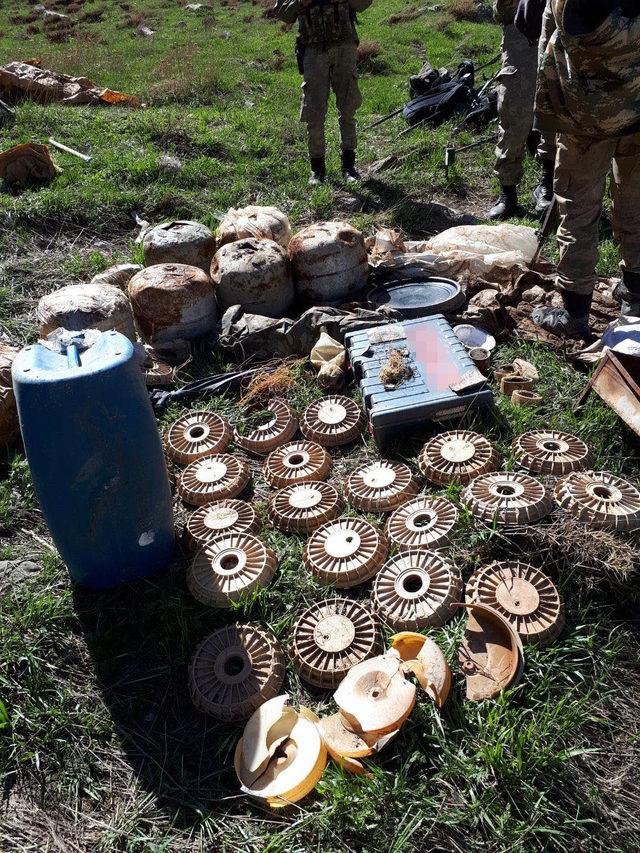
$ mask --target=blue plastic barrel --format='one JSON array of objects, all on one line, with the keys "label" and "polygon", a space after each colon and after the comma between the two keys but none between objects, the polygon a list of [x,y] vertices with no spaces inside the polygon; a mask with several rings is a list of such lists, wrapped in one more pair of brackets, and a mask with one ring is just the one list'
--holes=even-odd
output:
[{"label": "blue plastic barrel", "polygon": [[123,335],[114,331],[102,334],[94,345],[82,351],[73,343],[60,354],[38,344],[25,347],[14,360],[12,374],[23,440],[38,500],[53,539],[75,582],[96,589],[105,589],[149,575],[166,566],[173,552],[174,536],[171,493],[161,440],[133,344]]}]

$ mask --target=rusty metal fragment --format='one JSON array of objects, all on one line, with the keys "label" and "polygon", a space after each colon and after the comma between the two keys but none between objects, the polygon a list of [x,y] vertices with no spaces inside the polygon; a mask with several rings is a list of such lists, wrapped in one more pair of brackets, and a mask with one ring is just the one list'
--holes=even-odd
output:
[{"label": "rusty metal fragment", "polygon": [[627,425],[636,435],[640,436],[640,357],[615,352],[610,350],[604,354],[589,383],[582,397],[580,402],[584,402],[591,390],[595,391],[601,398]]}]

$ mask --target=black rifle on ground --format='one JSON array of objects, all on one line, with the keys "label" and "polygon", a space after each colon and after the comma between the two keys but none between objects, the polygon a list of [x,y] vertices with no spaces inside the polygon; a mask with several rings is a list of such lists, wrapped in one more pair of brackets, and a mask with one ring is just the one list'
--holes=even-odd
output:
[{"label": "black rifle on ground", "polygon": [[530,270],[534,269],[540,257],[545,244],[552,233],[556,231],[559,220],[559,208],[555,194],[552,200],[543,219],[541,228],[537,231],[538,241],[537,247],[529,266]]}]

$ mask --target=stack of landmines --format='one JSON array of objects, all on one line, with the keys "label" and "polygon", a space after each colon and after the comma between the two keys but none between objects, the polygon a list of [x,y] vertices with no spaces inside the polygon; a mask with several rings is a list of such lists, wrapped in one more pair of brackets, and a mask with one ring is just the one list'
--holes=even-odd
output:
[{"label": "stack of landmines", "polygon": [[[236,769],[244,791],[279,806],[308,794],[322,774],[328,753],[348,771],[367,772],[361,760],[376,754],[396,735],[416,702],[416,681],[440,708],[446,699],[452,677],[446,659],[434,641],[414,631],[442,626],[463,608],[469,617],[458,657],[470,700],[490,699],[518,681],[524,665],[524,643],[546,645],[557,638],[564,626],[564,610],[556,586],[541,570],[520,562],[494,563],[476,570],[464,586],[460,573],[443,552],[459,518],[455,505],[445,497],[419,494],[420,484],[408,465],[380,460],[361,465],[347,477],[342,490],[353,508],[368,513],[390,513],[384,531],[361,517],[341,514],[344,504],[340,491],[327,481],[333,461],[326,449],[357,440],[363,427],[361,411],[349,397],[326,397],[309,406],[300,421],[285,401],[273,400],[261,411],[247,411],[244,430],[235,432],[235,444],[245,452],[267,457],[262,470],[267,483],[277,489],[269,504],[268,522],[279,530],[307,535],[303,564],[322,585],[348,589],[373,580],[370,605],[348,597],[323,599],[300,614],[292,631],[290,651],[297,674],[313,686],[334,690],[338,713],[318,721],[310,709],[293,710],[281,694],[286,660],[275,636],[261,625],[229,625],[204,639],[191,661],[190,684],[195,706],[218,719],[232,722],[251,719],[236,755]],[[512,452],[518,465],[529,473],[498,470],[500,456],[485,437],[463,430],[438,435],[426,444],[419,457],[420,472],[434,486],[462,485],[462,502],[477,519],[491,525],[518,526],[538,523],[549,515],[555,502],[548,486],[532,474],[558,477],[555,503],[593,527],[626,531],[640,526],[640,493],[634,485],[607,473],[590,471],[591,459],[587,445],[573,435],[549,430],[527,433],[513,441]],[[226,419],[211,412],[191,412],[179,419],[166,433],[166,450],[172,461],[186,466],[179,477],[177,490],[186,503],[198,507],[187,520],[187,537],[197,553],[186,575],[192,595],[207,605],[223,608],[271,582],[277,571],[278,557],[257,535],[259,520],[251,504],[238,498],[249,482],[249,467],[239,454],[225,453],[234,435]],[[381,656],[381,622],[401,632]],[[299,426],[305,440],[293,440]]]}]

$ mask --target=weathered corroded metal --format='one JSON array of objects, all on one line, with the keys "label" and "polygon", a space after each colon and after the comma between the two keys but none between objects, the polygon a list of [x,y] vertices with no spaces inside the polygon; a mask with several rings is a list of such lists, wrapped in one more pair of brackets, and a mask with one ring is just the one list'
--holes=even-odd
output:
[{"label": "weathered corroded metal", "polygon": [[264,240],[272,240],[286,249],[290,241],[292,234],[290,224],[287,216],[275,207],[251,205],[240,209],[231,208],[220,222],[216,234],[217,241],[219,247],[232,242],[252,237]]},{"label": "weathered corroded metal", "polygon": [[208,273],[212,258],[216,250],[216,244],[214,236],[210,229],[200,223],[192,221],[173,221],[160,224],[147,229],[142,240],[144,255],[145,267],[160,264],[183,264],[197,267]]},{"label": "weathered corroded metal", "polygon": [[133,276],[128,285],[128,291],[137,325],[143,338],[154,343],[167,343],[177,339],[190,339],[203,336],[213,331],[217,318],[214,287],[208,274],[198,267],[176,263],[172,264],[160,264],[146,268]]},{"label": "weathered corroded metal", "polygon": [[288,250],[292,264],[296,291],[299,296],[312,300],[317,304],[345,299],[365,288],[368,272],[368,259],[363,234],[345,222],[324,222],[310,225],[291,239]]},{"label": "weathered corroded metal", "polygon": [[39,325],[40,337],[44,339],[57,328],[63,328],[69,331],[81,331],[87,329],[96,329],[102,331],[117,330],[134,342],[136,338],[132,310],[126,295],[115,286],[104,284],[81,283],[63,287],[44,296],[39,300],[36,313]]},{"label": "weathered corroded metal", "polygon": [[282,317],[289,307],[293,299],[294,291],[289,261],[285,250],[273,240],[249,238],[225,244],[217,252],[211,264],[211,277],[215,285],[220,306],[225,309],[233,305],[241,305],[246,312],[271,317]]}]

